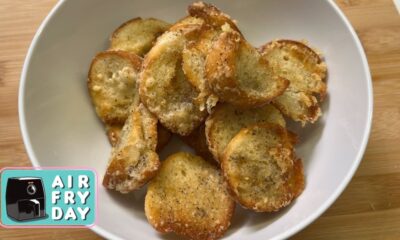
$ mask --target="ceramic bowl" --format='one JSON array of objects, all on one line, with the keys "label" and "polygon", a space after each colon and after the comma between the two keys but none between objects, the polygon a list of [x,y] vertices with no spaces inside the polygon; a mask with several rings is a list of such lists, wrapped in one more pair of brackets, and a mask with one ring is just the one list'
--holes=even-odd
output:
[{"label": "ceramic bowl", "polygon": [[[333,1],[304,0],[300,1],[278,0],[231,1],[217,0],[211,2],[236,19],[242,32],[255,47],[277,38],[304,39],[324,53],[329,73],[327,81],[329,94],[322,107],[324,116],[315,124],[304,128],[293,126],[300,135],[301,142],[297,146],[297,153],[304,161],[306,184],[303,194],[289,206],[278,213],[270,214],[252,213],[237,207],[231,228],[224,239],[280,239],[287,238],[305,227],[323,213],[339,196],[351,179],[361,160],[366,146],[370,130],[372,111],[372,91],[370,74],[366,58],[358,37],[346,18]],[[87,0],[83,1],[66,0],[58,2],[39,28],[28,52],[22,73],[19,96],[20,123],[24,142],[31,161],[36,166],[78,166],[95,168],[101,181],[110,152],[110,146],[101,123],[97,117],[89,97],[86,84],[88,68],[94,55],[107,48],[110,34],[122,23],[134,17],[155,17],[172,23],[186,15],[186,7],[192,2],[184,0],[166,1],[110,0]],[[108,239],[173,239],[174,235],[160,235],[147,222],[143,208],[145,189],[128,195],[111,193],[100,186],[99,191],[98,220],[93,230]],[[162,158],[178,149],[189,150],[179,140],[174,139],[163,153]]]}]

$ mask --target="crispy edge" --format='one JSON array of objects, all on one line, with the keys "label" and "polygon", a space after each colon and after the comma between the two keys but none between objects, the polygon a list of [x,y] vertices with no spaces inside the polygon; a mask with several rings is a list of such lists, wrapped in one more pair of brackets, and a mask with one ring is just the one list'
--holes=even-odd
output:
[{"label": "crispy edge", "polygon": [[293,169],[292,170],[289,175],[288,180],[288,186],[287,186],[294,195],[294,199],[301,195],[305,187],[305,178],[303,165],[302,161],[299,157],[294,163]]},{"label": "crispy edge", "polygon": [[[298,141],[297,135],[287,130],[283,127],[277,124],[265,123],[261,124],[253,124],[247,128],[243,128],[231,141],[226,148],[224,152],[223,157],[221,160],[221,169],[228,186],[228,191],[233,198],[243,207],[257,212],[275,212],[289,205],[295,198],[301,194],[304,188],[304,179],[303,166],[301,160],[295,157],[293,143]],[[257,206],[257,202],[242,197],[233,190],[232,182],[233,180],[228,176],[227,169],[228,160],[229,156],[234,149],[235,142],[254,128],[256,127],[267,128],[271,128],[275,133],[277,135],[284,140],[283,144],[288,147],[293,149],[290,155],[293,160],[292,168],[282,176],[288,181],[283,186],[286,192],[279,204],[274,204],[278,206],[267,206],[261,207]]]},{"label": "crispy edge", "polygon": [[210,114],[207,118],[205,122],[205,129],[206,143],[210,152],[212,155],[214,160],[216,160],[219,164],[220,162],[220,158],[217,147],[215,143],[213,136],[215,126],[215,122],[217,117],[216,112],[220,111],[222,110],[219,110],[223,108],[223,104],[220,104],[215,107],[214,112]]},{"label": "crispy edge", "polygon": [[121,124],[122,126],[127,118],[116,118],[110,117],[108,113],[100,111],[100,114],[97,110],[97,106],[102,104],[97,103],[96,98],[92,90],[92,86],[96,81],[94,80],[96,76],[92,71],[95,64],[102,59],[107,57],[111,55],[115,55],[122,58],[127,59],[132,65],[137,72],[139,72],[141,68],[142,60],[139,56],[124,51],[116,50],[111,50],[107,51],[101,52],[94,57],[89,68],[88,76],[87,85],[92,102],[95,107],[96,112],[99,117],[104,123],[112,125],[116,125]]},{"label": "crispy edge", "polygon": [[143,19],[141,17],[138,17],[128,20],[120,25],[120,26],[115,29],[111,35],[109,40],[110,42],[110,46],[111,48],[113,44],[112,43],[113,41],[121,31],[124,28],[129,25],[133,23],[142,21]]}]

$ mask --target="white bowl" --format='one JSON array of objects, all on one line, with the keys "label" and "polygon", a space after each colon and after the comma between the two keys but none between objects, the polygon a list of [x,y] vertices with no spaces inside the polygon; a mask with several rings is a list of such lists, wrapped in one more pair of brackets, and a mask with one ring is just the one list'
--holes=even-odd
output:
[{"label": "white bowl", "polygon": [[[215,4],[238,21],[239,27],[248,40],[256,47],[276,38],[307,39],[311,45],[319,48],[325,55],[329,73],[328,82],[329,96],[323,107],[324,115],[316,125],[295,129],[300,133],[301,141],[297,148],[298,154],[305,162],[306,187],[303,193],[293,204],[276,214],[255,214],[237,208],[232,226],[226,235],[225,239],[280,239],[289,237],[309,224],[324,212],[342,192],[352,177],[360,162],[366,146],[370,130],[372,111],[372,91],[370,74],[364,51],[353,29],[342,13],[332,1],[317,1],[313,0],[293,1],[289,0],[279,1],[231,1],[215,0]],[[134,17],[155,17],[172,22],[184,16],[186,8],[191,1],[181,0],[173,1],[92,0],[78,1],[66,0],[58,3],[41,25],[31,45],[23,68],[19,96],[19,110],[22,133],[26,148],[33,165],[38,166],[86,166],[96,168],[101,180],[107,163],[110,147],[101,123],[97,118],[87,92],[86,79],[89,65],[93,56],[107,48],[110,33],[123,22]],[[128,195],[110,193],[100,186],[99,195],[98,223],[92,230],[107,238],[138,239],[172,238],[171,235],[161,236],[147,223],[143,209],[144,190]],[[171,152],[182,147],[179,141],[175,140],[166,152]]]}]

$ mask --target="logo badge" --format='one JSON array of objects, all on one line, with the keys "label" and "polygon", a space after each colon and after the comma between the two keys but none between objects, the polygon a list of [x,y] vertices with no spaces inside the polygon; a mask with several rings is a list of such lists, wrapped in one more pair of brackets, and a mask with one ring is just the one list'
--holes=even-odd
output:
[{"label": "logo badge", "polygon": [[6,227],[21,226],[19,227],[40,226],[80,226],[85,227],[93,225],[95,221],[97,180],[95,172],[85,169],[43,168],[45,169],[4,169],[1,173],[1,223]]}]

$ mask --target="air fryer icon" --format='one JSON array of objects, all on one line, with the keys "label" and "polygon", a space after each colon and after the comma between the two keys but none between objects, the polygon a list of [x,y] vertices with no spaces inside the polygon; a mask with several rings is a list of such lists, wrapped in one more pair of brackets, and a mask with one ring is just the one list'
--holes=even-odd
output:
[{"label": "air fryer icon", "polygon": [[45,194],[43,186],[42,179],[35,177],[21,177],[17,178],[9,178],[7,183],[6,194],[6,201],[7,215],[12,218],[18,221],[29,220],[45,217],[46,216],[45,209]]}]

